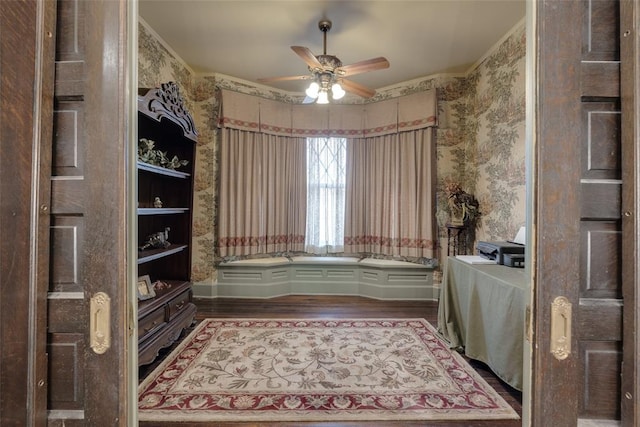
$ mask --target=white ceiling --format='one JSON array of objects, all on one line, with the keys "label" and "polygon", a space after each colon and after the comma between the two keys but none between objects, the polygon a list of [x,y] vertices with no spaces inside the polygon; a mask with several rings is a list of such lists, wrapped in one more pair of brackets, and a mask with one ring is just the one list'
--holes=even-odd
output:
[{"label": "white ceiling", "polygon": [[[390,68],[352,76],[351,80],[375,89],[425,76],[446,72],[465,72],[474,64],[525,16],[525,0],[441,0],[331,1],[299,0],[295,1],[139,0],[139,15],[197,74],[220,73],[253,82],[262,77],[303,75],[308,73],[307,66],[289,47],[295,45],[308,47],[315,55],[323,53],[323,36],[317,25],[321,19],[330,19],[334,25],[327,35],[327,54],[338,56],[344,65],[380,56],[386,57],[390,63]],[[301,93],[307,83],[303,81],[270,83],[273,87]]]}]

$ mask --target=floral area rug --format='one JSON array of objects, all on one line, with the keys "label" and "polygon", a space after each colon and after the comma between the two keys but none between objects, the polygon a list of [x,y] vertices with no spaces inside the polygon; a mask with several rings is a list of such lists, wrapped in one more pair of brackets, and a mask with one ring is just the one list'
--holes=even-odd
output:
[{"label": "floral area rug", "polygon": [[517,419],[518,415],[468,364],[460,355],[449,350],[431,325],[423,319],[298,320],[206,319],[139,385],[139,419],[149,421],[292,421]]}]

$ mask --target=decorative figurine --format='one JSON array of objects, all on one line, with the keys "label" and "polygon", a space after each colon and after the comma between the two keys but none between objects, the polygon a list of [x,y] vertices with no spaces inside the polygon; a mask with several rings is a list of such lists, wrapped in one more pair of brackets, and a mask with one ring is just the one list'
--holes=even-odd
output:
[{"label": "decorative figurine", "polygon": [[139,251],[143,251],[150,248],[156,249],[165,248],[165,249],[169,247],[170,243],[168,240],[168,233],[171,229],[167,226],[164,231],[155,233],[148,236],[146,241],[144,245],[139,247]]},{"label": "decorative figurine", "polygon": [[164,205],[163,204],[161,200],[160,197],[155,197],[153,204],[154,208],[160,208]]}]

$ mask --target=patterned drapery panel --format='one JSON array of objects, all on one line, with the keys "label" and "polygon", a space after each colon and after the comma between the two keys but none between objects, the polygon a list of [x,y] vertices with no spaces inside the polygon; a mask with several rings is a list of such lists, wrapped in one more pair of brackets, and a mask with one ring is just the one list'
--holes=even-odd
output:
[{"label": "patterned drapery panel", "polygon": [[304,138],[283,137],[228,128],[223,128],[220,149],[220,205],[218,221],[218,248],[220,256],[237,255],[246,255],[286,251],[302,251],[304,247],[306,204],[306,155]]},{"label": "patterned drapery panel", "polygon": [[434,258],[436,254],[434,206],[434,150],[432,138],[433,128],[426,128],[405,132],[352,140],[347,145],[347,190],[345,216],[345,252],[359,252],[392,255]]}]

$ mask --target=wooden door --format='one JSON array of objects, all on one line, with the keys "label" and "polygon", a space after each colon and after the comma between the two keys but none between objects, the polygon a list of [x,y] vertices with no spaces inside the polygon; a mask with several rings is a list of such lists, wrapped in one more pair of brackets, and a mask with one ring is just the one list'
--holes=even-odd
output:
[{"label": "wooden door", "polygon": [[[57,4],[56,63],[54,102],[54,128],[51,188],[51,241],[48,327],[49,375],[48,409],[50,423],[65,425],[75,421],[83,425],[126,425],[127,404],[126,387],[127,296],[126,159],[127,103],[125,69],[126,3],[109,0],[101,1],[59,0]],[[106,348],[105,337],[97,336],[94,341],[90,335],[91,322],[110,333],[110,347]],[[109,313],[107,326],[98,318],[97,310]],[[92,299],[97,309],[92,310]]]},{"label": "wooden door", "polygon": [[[620,62],[620,3],[612,0],[573,1],[549,0],[537,3],[537,59],[538,63],[535,150],[535,241],[534,246],[535,304],[532,394],[532,426],[575,426],[579,419],[624,419],[624,425],[639,425],[628,409],[621,413],[621,399],[627,379],[621,380],[622,364],[637,367],[636,351],[623,351],[623,302],[626,315],[631,319],[637,311],[635,298],[622,291],[638,286],[637,278],[622,276],[625,268],[638,266],[638,251],[628,251],[630,241],[637,241],[637,227],[631,227],[630,220],[622,217],[622,188],[630,186],[637,193],[636,167],[621,155],[629,153],[621,138],[622,128]],[[559,339],[557,349],[553,354],[552,340],[554,300],[558,315],[556,324],[559,338],[571,331],[571,339],[564,343]],[[563,304],[557,297],[565,297],[567,304]]]},{"label": "wooden door", "polygon": [[[1,158],[2,244],[0,302],[2,341],[2,398],[0,402],[0,425],[127,425],[128,401],[127,378],[137,376],[127,372],[127,311],[125,166],[127,118],[125,80],[126,1],[51,0],[0,1],[2,96]],[[99,321],[100,332],[91,347],[90,322],[90,302],[100,291],[109,297],[96,299],[103,314],[110,310],[106,321]]]}]

